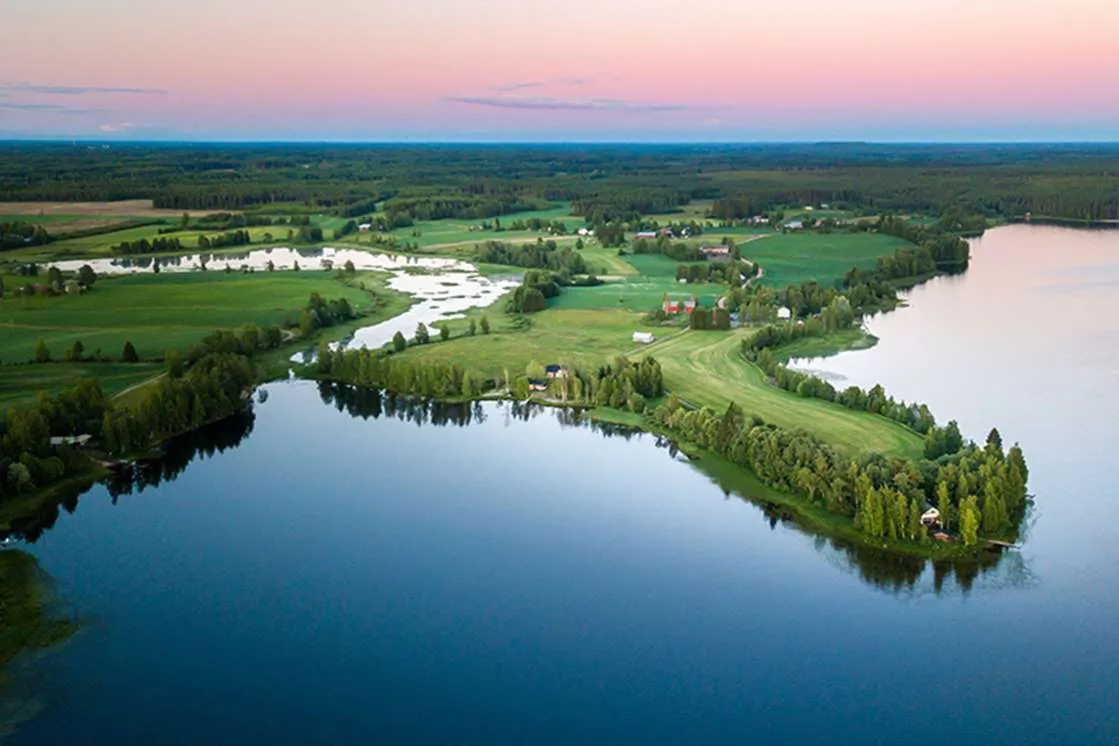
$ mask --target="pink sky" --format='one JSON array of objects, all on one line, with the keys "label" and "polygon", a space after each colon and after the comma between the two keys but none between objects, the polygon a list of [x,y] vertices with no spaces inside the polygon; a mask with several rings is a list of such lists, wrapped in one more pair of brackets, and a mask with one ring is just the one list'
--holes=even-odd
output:
[{"label": "pink sky", "polygon": [[163,0],[5,0],[1,13],[9,34],[0,49],[0,136],[349,139],[887,139],[1119,139],[1119,4],[1108,0],[827,0],[759,4],[736,0],[566,0],[562,3],[503,0],[315,0],[196,0],[188,3]]}]

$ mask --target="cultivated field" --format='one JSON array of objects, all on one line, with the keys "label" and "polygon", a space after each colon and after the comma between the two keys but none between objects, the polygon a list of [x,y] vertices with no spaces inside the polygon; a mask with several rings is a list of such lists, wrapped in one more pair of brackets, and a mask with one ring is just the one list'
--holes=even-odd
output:
[{"label": "cultivated field", "polygon": [[297,316],[313,291],[327,299],[345,297],[357,308],[368,307],[371,296],[358,288],[346,286],[325,273],[308,271],[242,274],[206,273],[147,273],[100,279],[92,292],[78,296],[38,297],[9,297],[0,302],[0,361],[19,362],[33,360],[38,340],[43,339],[56,360],[76,341],[81,340],[87,355],[99,350],[109,357],[118,358],[126,340],[133,343],[141,358],[161,357],[167,349],[184,349],[213,330],[238,328],[250,324],[281,324],[288,316]]},{"label": "cultivated field", "polygon": [[41,223],[40,217],[60,216],[69,217],[86,216],[138,217],[145,218],[170,217],[179,217],[185,212],[192,216],[200,216],[216,212],[216,210],[178,210],[153,208],[153,200],[126,200],[107,202],[0,202],[0,216],[20,216],[25,219],[31,215],[36,218],[27,222]]},{"label": "cultivated field", "polygon": [[813,280],[829,285],[841,278],[851,267],[872,268],[878,258],[892,253],[911,244],[899,238],[882,234],[861,232],[824,234],[812,233],[774,234],[752,241],[741,247],[743,257],[760,264],[765,271],[764,283],[777,287]]}]

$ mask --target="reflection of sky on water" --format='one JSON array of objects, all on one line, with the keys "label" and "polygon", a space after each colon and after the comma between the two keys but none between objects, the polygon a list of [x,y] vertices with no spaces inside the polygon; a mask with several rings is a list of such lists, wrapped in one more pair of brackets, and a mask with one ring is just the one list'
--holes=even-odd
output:
[{"label": "reflection of sky on water", "polygon": [[462,318],[465,311],[489,306],[520,281],[515,277],[485,277],[471,264],[453,259],[367,252],[362,250],[325,248],[321,250],[303,251],[286,248],[272,248],[233,254],[197,254],[172,257],[114,258],[60,261],[52,263],[64,271],[75,271],[87,263],[99,274],[126,274],[152,271],[156,261],[163,272],[217,271],[248,269],[265,272],[270,262],[278,270],[291,270],[297,262],[302,270],[339,270],[350,260],[357,270],[383,271],[392,275],[387,284],[392,289],[412,296],[417,301],[408,311],[384,322],[358,329],[345,346],[378,348],[389,342],[398,331],[411,339],[419,323],[429,326],[440,321]]}]

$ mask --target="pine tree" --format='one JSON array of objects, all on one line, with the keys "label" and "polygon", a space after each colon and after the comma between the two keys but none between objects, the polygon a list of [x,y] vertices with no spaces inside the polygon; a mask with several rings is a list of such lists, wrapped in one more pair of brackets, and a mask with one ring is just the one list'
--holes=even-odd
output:
[{"label": "pine tree", "polygon": [[393,348],[396,352],[403,352],[407,347],[407,341],[403,334],[398,330],[394,335],[392,340]]},{"label": "pine tree", "polygon": [[980,512],[978,506],[977,498],[973,495],[969,495],[962,503],[960,511],[960,528],[963,539],[966,546],[974,546],[978,541],[978,534],[980,523]]},{"label": "pine tree", "polygon": [[487,316],[483,316],[480,322],[480,326],[481,330],[484,335],[488,335],[491,329],[489,320]]},{"label": "pine tree", "polygon": [[139,357],[135,348],[130,341],[126,341],[123,348],[121,358],[122,362],[129,363],[139,363]]},{"label": "pine tree", "polygon": [[951,508],[950,490],[946,481],[942,480],[937,483],[936,491],[937,497],[937,509],[940,515],[940,523],[943,530],[946,531],[950,528],[952,506]]},{"label": "pine tree", "polygon": [[35,355],[35,363],[46,363],[51,361],[51,356],[44,339],[39,339]]}]

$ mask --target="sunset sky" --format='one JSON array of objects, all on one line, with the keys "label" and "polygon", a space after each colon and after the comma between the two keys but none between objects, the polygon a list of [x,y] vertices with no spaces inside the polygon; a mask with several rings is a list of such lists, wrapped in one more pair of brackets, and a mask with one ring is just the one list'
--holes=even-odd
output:
[{"label": "sunset sky", "polygon": [[762,3],[732,0],[215,0],[1,0],[0,137],[50,137],[114,139],[771,141],[776,140],[1119,140],[1119,2],[1112,0],[805,0]]}]

